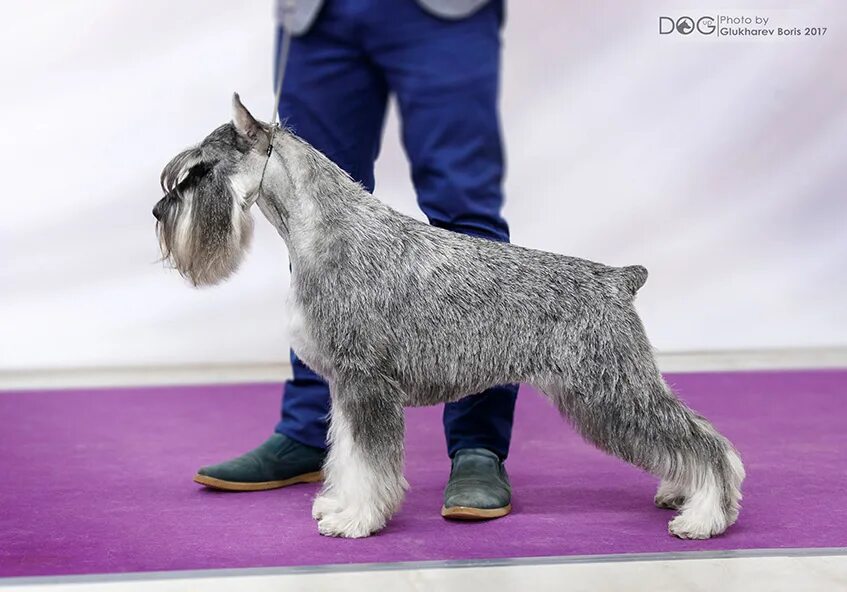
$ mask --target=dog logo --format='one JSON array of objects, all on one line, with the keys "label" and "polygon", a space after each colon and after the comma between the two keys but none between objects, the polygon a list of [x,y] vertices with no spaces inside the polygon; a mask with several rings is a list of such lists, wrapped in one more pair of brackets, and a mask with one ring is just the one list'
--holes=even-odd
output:
[{"label": "dog logo", "polygon": [[682,16],[676,19],[665,16],[659,16],[659,35],[668,35],[677,32],[678,34],[686,36],[691,34],[695,31],[702,35],[710,35],[714,33],[716,29],[715,18],[709,15],[700,17],[696,20],[688,16]]}]

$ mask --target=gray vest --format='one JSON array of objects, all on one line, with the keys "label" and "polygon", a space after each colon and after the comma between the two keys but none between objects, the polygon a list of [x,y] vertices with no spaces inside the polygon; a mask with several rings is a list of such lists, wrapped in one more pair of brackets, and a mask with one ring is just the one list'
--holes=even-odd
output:
[{"label": "gray vest", "polygon": [[[288,17],[288,29],[292,35],[301,35],[308,31],[322,6],[324,0],[277,0],[277,22],[283,24],[284,7],[291,1],[292,9]],[[460,19],[468,16],[483,6],[489,0],[417,0],[421,7],[436,16],[448,19]]]}]

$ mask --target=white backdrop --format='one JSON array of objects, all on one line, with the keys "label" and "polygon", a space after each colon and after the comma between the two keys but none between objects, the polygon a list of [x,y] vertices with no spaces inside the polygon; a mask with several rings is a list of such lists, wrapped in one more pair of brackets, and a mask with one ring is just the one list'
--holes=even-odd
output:
[{"label": "white backdrop", "polygon": [[[840,1],[795,3],[795,10],[778,12],[787,23],[828,26],[824,38],[737,41],[658,36],[658,16],[672,12],[670,2],[511,1],[504,37],[503,117],[509,161],[507,214],[516,243],[617,264],[644,263],[652,275],[637,300],[655,346],[664,351],[847,345],[847,5]],[[250,108],[265,118],[271,106],[272,7],[269,2],[190,1],[98,2],[48,1],[5,4],[0,33],[0,61],[5,81],[0,102],[0,157],[3,191],[0,219],[0,369],[285,361],[288,345],[283,305],[288,279],[285,245],[261,218],[252,254],[236,277],[223,286],[197,291],[159,265],[150,209],[159,197],[158,171],[175,153],[227,119],[231,91],[238,89]],[[378,167],[377,196],[404,211],[418,216],[393,114]],[[698,0],[699,13],[725,6],[724,0]],[[761,9],[774,3],[735,1],[731,8]]]}]

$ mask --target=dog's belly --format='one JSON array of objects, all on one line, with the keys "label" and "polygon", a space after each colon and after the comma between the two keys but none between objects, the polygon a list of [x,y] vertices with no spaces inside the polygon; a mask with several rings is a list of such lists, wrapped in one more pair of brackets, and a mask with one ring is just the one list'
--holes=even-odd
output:
[{"label": "dog's belly", "polygon": [[411,407],[419,407],[430,406],[444,403],[455,402],[471,394],[481,392],[497,384],[491,384],[477,385],[470,387],[458,387],[454,384],[426,385],[417,384],[413,385],[405,385],[403,389],[405,395],[404,402],[404,406]]}]

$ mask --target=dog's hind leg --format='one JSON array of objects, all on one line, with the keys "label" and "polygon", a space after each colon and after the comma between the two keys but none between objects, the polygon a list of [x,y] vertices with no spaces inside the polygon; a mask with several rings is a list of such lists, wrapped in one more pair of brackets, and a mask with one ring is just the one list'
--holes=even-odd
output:
[{"label": "dog's hind leg", "polygon": [[707,538],[721,533],[736,520],[739,511],[740,487],[745,473],[740,458],[730,442],[716,431],[708,421],[693,412],[677,399],[661,378],[639,320],[633,315],[609,326],[615,335],[608,334],[586,347],[592,354],[571,367],[570,376],[546,381],[541,386],[586,438],[599,447],[660,477],[662,481],[657,497],[657,504],[679,507],[680,513],[669,524],[669,532],[681,538]]},{"label": "dog's hind leg", "polygon": [[325,485],[313,504],[313,515],[318,521],[319,532],[324,535],[354,538],[367,536],[383,528],[402,501],[407,484],[403,476],[403,452],[404,422],[402,392],[385,379],[337,379],[331,384],[332,406],[329,434],[329,453],[324,466]]},{"label": "dog's hind leg", "polygon": [[657,505],[679,509],[681,513],[669,523],[669,532],[681,538],[707,538],[721,533],[736,520],[739,510],[740,486],[745,474],[740,459],[731,444],[713,428],[710,423],[687,408],[672,395],[660,377],[656,376],[650,385],[634,384],[625,377],[619,377],[612,391],[599,396],[578,391],[560,395],[556,393],[553,397],[587,439],[601,448],[660,477],[662,482],[656,497]]}]

